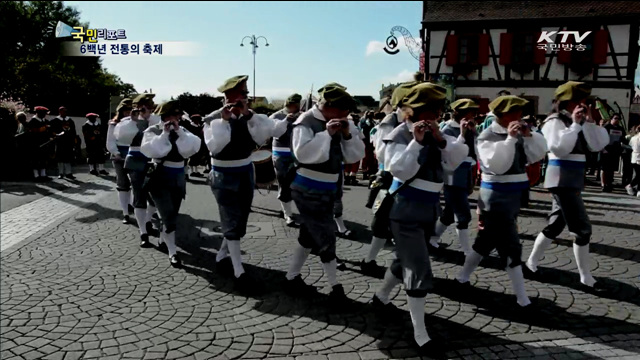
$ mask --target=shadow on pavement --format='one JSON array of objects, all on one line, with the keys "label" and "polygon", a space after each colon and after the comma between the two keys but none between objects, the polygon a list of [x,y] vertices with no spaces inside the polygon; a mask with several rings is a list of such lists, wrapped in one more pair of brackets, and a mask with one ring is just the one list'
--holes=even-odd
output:
[{"label": "shadow on pavement", "polygon": [[517,322],[532,326],[550,329],[567,331],[578,337],[598,336],[609,333],[640,333],[640,325],[633,324],[623,321],[602,316],[572,314],[549,300],[541,298],[531,299],[536,308],[530,316],[523,316],[513,296],[471,286],[466,288],[462,291],[455,291],[460,288],[456,280],[446,279],[437,279],[434,284],[434,293],[456,301],[477,306],[479,313],[513,322]]},{"label": "shadow on pavement", "polygon": [[[640,289],[626,283],[615,280],[610,278],[600,277],[594,274],[599,280],[613,290],[609,293],[599,294],[597,296],[614,300],[626,302],[640,307]],[[539,265],[540,269],[547,274],[545,283],[553,284],[581,291],[583,290],[580,283],[579,274],[567,270],[548,268]],[[442,249],[433,254],[433,261],[452,263],[462,265],[464,261],[461,252],[452,250],[448,249]],[[492,269],[503,271],[498,257],[490,256],[484,258],[479,266]],[[521,237],[533,238],[527,235]]]},{"label": "shadow on pavement", "polygon": [[[267,289],[265,293],[251,297],[259,300],[253,309],[261,312],[284,317],[305,317],[324,324],[349,328],[376,339],[376,347],[389,358],[406,358],[419,356],[412,346],[413,339],[411,319],[407,311],[401,311],[401,316],[395,318],[391,321],[386,321],[377,317],[371,304],[354,301],[340,312],[333,312],[327,303],[328,295],[320,293],[310,299],[302,299],[289,296],[283,290],[285,275],[283,271],[261,268],[248,264],[244,264],[245,271],[261,283],[266,285]],[[509,345],[519,344],[517,342],[495,336],[455,322],[426,314],[426,324],[433,338],[444,338],[447,351],[482,346]],[[180,242],[181,256],[184,271],[207,280],[216,290],[239,295],[235,290],[231,279],[217,273],[215,269],[215,253],[208,250],[200,250],[196,244]],[[570,353],[585,359],[585,353],[559,347],[534,347],[520,344],[517,351],[529,350],[541,353]],[[492,292],[488,292],[483,295],[488,303],[498,296]],[[463,301],[478,298],[465,296]],[[319,325],[319,330],[327,326]],[[557,312],[563,309],[552,309]],[[454,352],[451,357],[457,356]]]}]

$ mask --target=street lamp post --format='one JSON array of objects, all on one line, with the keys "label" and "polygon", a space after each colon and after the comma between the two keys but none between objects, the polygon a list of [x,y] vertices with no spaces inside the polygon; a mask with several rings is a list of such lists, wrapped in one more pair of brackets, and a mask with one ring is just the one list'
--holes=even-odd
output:
[{"label": "street lamp post", "polygon": [[268,40],[263,36],[258,36],[257,38],[255,35],[245,36],[242,40],[240,46],[244,46],[244,42],[246,38],[250,40],[250,45],[252,46],[253,60],[253,91],[254,103],[256,98],[255,85],[256,78],[255,73],[255,64],[256,50],[258,47],[258,40],[262,38],[263,39],[265,40],[265,46],[269,46]]}]

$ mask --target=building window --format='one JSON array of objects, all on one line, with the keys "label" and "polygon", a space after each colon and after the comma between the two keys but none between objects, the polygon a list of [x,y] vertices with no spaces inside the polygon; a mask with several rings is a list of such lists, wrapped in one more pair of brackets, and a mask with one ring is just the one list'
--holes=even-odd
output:
[{"label": "building window", "polygon": [[465,35],[461,35],[459,39],[459,53],[458,64],[477,64],[478,60],[478,47],[479,39],[477,34],[467,34]]},{"label": "building window", "polygon": [[513,64],[524,64],[533,63],[535,43],[534,42],[534,34],[530,33],[518,33],[514,34],[513,49]]}]

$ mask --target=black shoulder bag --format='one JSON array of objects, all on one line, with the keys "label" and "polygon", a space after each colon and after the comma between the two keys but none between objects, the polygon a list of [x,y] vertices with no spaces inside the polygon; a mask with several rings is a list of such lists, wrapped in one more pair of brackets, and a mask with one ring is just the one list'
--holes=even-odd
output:
[{"label": "black shoulder bag", "polygon": [[372,209],[373,215],[377,217],[385,218],[389,217],[394,200],[393,201],[394,196],[411,183],[415,179],[417,178],[417,174],[407,181],[403,183],[400,187],[393,192],[383,189],[380,190],[373,204]]}]

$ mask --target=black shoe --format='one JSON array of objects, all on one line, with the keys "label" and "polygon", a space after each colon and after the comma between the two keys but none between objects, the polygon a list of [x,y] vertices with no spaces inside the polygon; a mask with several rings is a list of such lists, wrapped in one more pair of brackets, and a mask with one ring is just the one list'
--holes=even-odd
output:
[{"label": "black shoe", "polygon": [[130,215],[134,214],[135,207],[134,209],[133,205],[129,204],[128,204],[128,212]]},{"label": "black shoe", "polygon": [[347,310],[350,300],[345,294],[343,286],[340,284],[333,286],[328,298],[328,303],[331,308],[335,311],[342,311]]},{"label": "black shoe", "polygon": [[584,291],[584,292],[596,295],[600,294],[604,294],[610,292],[610,290],[604,283],[600,281],[596,281],[596,283],[592,286],[588,286],[584,284],[580,283],[580,290]]},{"label": "black shoe", "polygon": [[337,269],[343,271],[345,271],[347,268],[345,262],[337,257],[336,256]]},{"label": "black shoe", "polygon": [[43,182],[43,177],[37,176],[39,177],[36,177],[32,180],[37,183]]},{"label": "black shoe", "polygon": [[76,178],[73,174],[68,174],[67,173],[66,178],[73,180],[77,179]]},{"label": "black shoe", "polygon": [[149,242],[149,238],[148,234],[144,234],[140,236],[142,237],[141,238],[140,247],[144,248],[148,248],[151,247],[151,243]]},{"label": "black shoe", "polygon": [[230,257],[226,257],[220,261],[216,262],[216,272],[222,275],[227,276],[232,276],[234,273],[232,261]]},{"label": "black shoe", "polygon": [[444,348],[440,343],[432,339],[421,346],[419,346],[418,351],[421,356],[426,356],[430,358],[437,359],[446,359]]},{"label": "black shoe", "polygon": [[359,264],[360,267],[363,273],[369,275],[378,273],[382,267],[378,266],[375,260],[369,261],[370,262],[365,262],[365,260],[362,260]]},{"label": "black shoe", "polygon": [[58,177],[58,179],[63,179],[64,177],[61,173]]},{"label": "black shoe", "polygon": [[302,297],[304,298],[313,296],[318,294],[315,286],[309,285],[305,283],[301,276],[302,275],[297,275],[294,279],[285,281],[284,289],[287,294],[294,297]]},{"label": "black shoe", "polygon": [[338,231],[336,231],[336,236],[340,237],[341,238],[347,239],[351,239],[352,235],[352,233],[351,231],[347,229],[346,231],[342,233]]},{"label": "black shoe", "polygon": [[152,215],[152,220],[157,221],[161,220],[159,218],[159,216],[157,212]]},{"label": "black shoe", "polygon": [[44,176],[43,179],[44,182],[47,182],[52,181],[52,178],[48,176]]},{"label": "black shoe", "polygon": [[384,320],[387,321],[391,320],[402,321],[403,317],[403,312],[390,302],[385,304],[374,294],[373,298],[371,303],[375,313]]},{"label": "black shoe", "polygon": [[96,176],[100,175],[99,174],[97,170],[92,170],[88,173],[95,176]]},{"label": "black shoe", "polygon": [[168,254],[168,248],[165,242],[160,242],[157,248],[158,248],[158,250],[166,254]]},{"label": "black shoe", "polygon": [[283,211],[279,211],[278,213],[278,217],[281,218],[285,219],[284,218],[284,213]]},{"label": "black shoe", "polygon": [[99,174],[105,175],[109,175],[109,174],[106,170],[102,170],[98,172],[100,173]]},{"label": "black shoe", "polygon": [[171,256],[170,259],[170,265],[175,268],[180,268],[182,265],[182,263],[180,259],[176,253],[175,255]]},{"label": "black shoe", "polygon": [[542,282],[544,282],[552,280],[553,275],[549,273],[549,270],[544,270],[540,268],[538,268],[538,270],[534,272],[530,270],[526,264],[522,264],[522,269],[523,275],[526,279],[531,280]]},{"label": "black shoe", "polygon": [[130,215],[125,215],[122,222],[124,223],[122,224],[131,224],[131,220],[129,216]]},{"label": "black shoe", "polygon": [[194,172],[192,173],[191,174],[192,177],[202,178],[204,176],[198,172]]},{"label": "black shoe", "polygon": [[150,221],[148,222],[147,222],[145,226],[147,231],[147,234],[151,235],[149,236],[159,237],[159,230],[154,228],[152,222]]},{"label": "black shoe", "polygon": [[263,284],[250,276],[245,272],[240,277],[234,278],[235,286],[236,290],[246,295],[252,296],[260,294],[265,290]]}]

